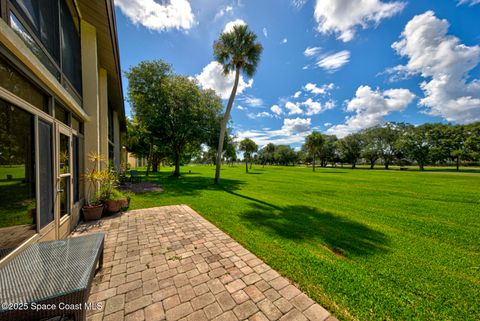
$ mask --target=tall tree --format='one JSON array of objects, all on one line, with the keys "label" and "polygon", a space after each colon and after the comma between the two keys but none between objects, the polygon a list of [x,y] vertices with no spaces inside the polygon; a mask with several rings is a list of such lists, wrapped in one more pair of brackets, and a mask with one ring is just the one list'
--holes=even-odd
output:
[{"label": "tall tree", "polygon": [[362,151],[362,142],[360,134],[351,134],[338,141],[338,147],[339,153],[343,161],[345,161],[351,164],[353,169],[355,168]]},{"label": "tall tree", "polygon": [[365,159],[370,163],[370,168],[373,169],[376,162],[381,156],[382,151],[382,147],[380,141],[380,132],[379,134],[380,127],[373,127],[364,130],[361,135],[363,142],[363,146],[361,156]]},{"label": "tall tree", "polygon": [[329,162],[333,162],[335,157],[335,151],[336,143],[338,139],[335,135],[330,135],[322,134],[322,135],[324,139],[324,144],[323,144],[321,149],[319,152],[320,164],[322,167],[326,167],[328,163]]},{"label": "tall tree", "polygon": [[167,148],[175,164],[174,176],[180,176],[180,164],[184,156],[200,149],[200,145],[207,142],[211,134],[212,127],[222,109],[221,100],[210,90],[201,90],[195,82],[187,77],[175,75],[171,70],[170,66],[162,61],[145,61],[130,69],[126,74],[129,81],[129,96],[135,116],[139,119],[159,142]]},{"label": "tall tree", "polygon": [[238,85],[240,74],[242,72],[250,78],[255,74],[263,48],[257,41],[257,37],[254,33],[250,31],[246,25],[235,25],[232,31],[223,33],[220,35],[219,39],[214,42],[214,54],[215,58],[223,67],[224,74],[227,75],[234,70],[235,76],[233,87],[228,102],[221,126],[220,135],[218,145],[215,179],[215,185],[220,182],[221,161],[223,152],[224,138],[228,121],[235,97]]},{"label": "tall tree", "polygon": [[430,146],[428,141],[428,137],[429,124],[425,124],[417,127],[410,126],[405,132],[399,140],[399,144],[403,147],[407,154],[412,160],[416,161],[418,165],[420,170],[424,170],[425,165],[427,165],[430,159]]},{"label": "tall tree", "polygon": [[239,150],[244,152],[244,158],[246,166],[246,173],[248,173],[248,162],[251,161],[253,153],[257,152],[258,148],[258,145],[252,140],[248,138],[246,138],[240,142],[239,146]]},{"label": "tall tree", "polygon": [[305,143],[305,147],[306,147],[308,152],[313,159],[313,171],[315,172],[316,161],[316,157],[317,157],[324,143],[324,139],[322,135],[318,132],[314,131],[311,134],[306,137]]}]

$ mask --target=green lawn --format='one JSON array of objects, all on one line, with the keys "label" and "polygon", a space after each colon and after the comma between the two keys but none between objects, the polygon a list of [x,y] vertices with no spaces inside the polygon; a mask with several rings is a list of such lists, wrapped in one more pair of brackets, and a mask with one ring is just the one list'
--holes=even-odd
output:
[{"label": "green lawn", "polygon": [[165,187],[166,191],[162,193],[136,194],[132,199],[131,208],[142,208],[171,204],[187,204],[260,257],[282,274],[297,282],[304,291],[342,320],[478,320],[480,315],[480,172],[394,171],[337,168],[333,169],[318,169],[315,174],[310,169],[294,167],[255,167],[249,175],[244,172],[244,166],[222,168],[222,187],[213,186],[214,166],[190,166],[182,168],[183,177],[179,179],[168,177],[172,171],[170,167],[149,178]]}]

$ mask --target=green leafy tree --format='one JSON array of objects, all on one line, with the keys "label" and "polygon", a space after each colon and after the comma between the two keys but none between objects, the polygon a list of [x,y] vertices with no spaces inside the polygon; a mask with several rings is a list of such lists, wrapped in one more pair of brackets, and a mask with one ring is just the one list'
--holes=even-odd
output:
[{"label": "green leafy tree", "polygon": [[338,139],[335,135],[328,135],[322,134],[323,138],[324,138],[324,142],[319,152],[319,156],[320,162],[321,167],[326,167],[329,161],[330,162],[334,163],[336,148],[336,143]]},{"label": "green leafy tree", "polygon": [[246,166],[246,173],[248,173],[248,162],[252,160],[253,153],[257,152],[258,150],[258,145],[252,140],[248,138],[246,138],[240,142],[239,146],[239,150],[244,152],[244,158]]},{"label": "green leafy tree", "polygon": [[173,74],[170,66],[159,59],[158,61],[145,61],[130,69],[126,74],[129,81],[129,98],[135,115],[138,119],[157,140],[162,145],[166,147],[175,165],[174,177],[180,176],[180,165],[184,156],[193,154],[200,149],[200,145],[207,142],[212,133],[212,131],[222,107],[220,98],[211,91],[201,90],[194,81],[186,77]]},{"label": "green leafy tree", "polygon": [[418,164],[420,170],[424,170],[425,165],[427,165],[430,159],[430,146],[428,142],[428,132],[429,128],[428,124],[415,127],[411,126],[411,127],[407,129],[400,139],[399,143],[404,149],[408,157],[414,161]]},{"label": "green leafy tree", "polygon": [[377,160],[381,158],[382,152],[382,148],[380,140],[380,132],[379,134],[380,127],[373,127],[365,130],[361,133],[361,137],[363,141],[361,155],[361,157],[367,160],[370,164],[370,168],[373,169]]},{"label": "green leafy tree", "polygon": [[235,78],[232,90],[228,101],[226,110],[222,121],[218,145],[216,170],[215,177],[215,185],[220,182],[221,161],[223,152],[224,138],[228,121],[235,97],[241,71],[247,76],[251,77],[255,74],[263,48],[257,41],[257,37],[254,33],[250,31],[246,25],[235,25],[232,31],[223,33],[220,35],[219,39],[214,42],[214,54],[215,58],[223,67],[224,74],[226,75],[233,71],[235,72]]},{"label": "green leafy tree", "polygon": [[341,159],[346,162],[351,164],[353,169],[355,168],[359,158],[360,158],[362,149],[362,142],[361,135],[357,133],[358,134],[351,134],[339,140],[337,146]]},{"label": "green leafy tree", "polygon": [[291,165],[289,164],[295,165],[298,160],[298,156],[294,149],[293,150],[290,146],[284,145],[280,145],[275,147],[275,160],[278,164],[286,166]]},{"label": "green leafy tree", "polygon": [[319,154],[322,148],[324,143],[324,139],[322,135],[318,132],[314,131],[309,135],[307,136],[305,142],[305,146],[309,154],[312,158],[313,160],[312,165],[313,163],[313,171],[315,171],[316,161],[316,157],[320,155]]}]

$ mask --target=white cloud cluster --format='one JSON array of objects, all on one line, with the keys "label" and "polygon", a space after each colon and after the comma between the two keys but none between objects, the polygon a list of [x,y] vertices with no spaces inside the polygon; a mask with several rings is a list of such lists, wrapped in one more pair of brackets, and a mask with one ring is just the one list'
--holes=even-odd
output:
[{"label": "white cloud cluster", "polygon": [[308,69],[314,67],[321,68],[330,73],[336,72],[342,67],[350,61],[350,51],[344,50],[332,53],[323,53],[320,47],[307,47],[304,51],[304,56],[311,59],[315,59],[315,63],[311,66],[309,65],[303,67],[303,69]]},{"label": "white cloud cluster", "polygon": [[[232,89],[234,82],[235,77],[234,72],[230,72],[227,76],[223,74],[223,68],[217,61],[213,61],[206,65],[203,69],[201,73],[195,77],[198,82],[203,88],[208,89],[212,89],[223,99],[228,99]],[[253,79],[251,79],[246,83],[243,77],[244,76],[240,76],[239,82],[237,90],[237,94],[241,94],[245,89],[252,87],[253,83]]]},{"label": "white cloud cluster", "polygon": [[263,118],[271,118],[275,116],[269,113],[264,111],[265,112],[253,113],[248,113],[247,116],[248,117],[252,119]]},{"label": "white cloud cluster", "polygon": [[458,3],[458,5],[463,5],[465,4],[471,6],[478,4],[480,4],[480,0],[459,0]]},{"label": "white cloud cluster", "polygon": [[[285,107],[288,111],[288,115],[300,115],[305,114],[309,116],[314,115],[320,114],[326,110],[331,109],[335,107],[335,101],[330,100],[322,104],[322,103],[318,101],[314,101],[311,97],[302,102],[294,102],[288,101],[285,103]],[[305,107],[305,111],[301,108],[301,107]]]},{"label": "white cloud cluster", "polygon": [[309,57],[317,56],[321,51],[321,47],[307,47],[304,52],[304,56]]},{"label": "white cloud cluster", "polygon": [[238,140],[241,140],[245,138],[249,138],[255,141],[258,145],[263,146],[269,143],[290,145],[291,144],[299,144],[304,142],[305,138],[311,131],[311,118],[296,118],[292,119],[285,119],[280,130],[271,130],[267,128],[260,130],[254,130],[238,131],[236,134]]},{"label": "white cloud cluster", "polygon": [[287,101],[285,105],[285,107],[288,111],[288,115],[302,114],[303,112],[303,111],[300,107],[300,103],[296,103],[288,101]]},{"label": "white cloud cluster", "polygon": [[226,24],[224,28],[223,33],[227,33],[233,31],[233,27],[237,25],[246,25],[246,22],[244,20],[240,19],[236,19],[236,20],[231,21]]},{"label": "white cloud cluster", "polygon": [[350,52],[347,50],[343,50],[323,57],[316,62],[316,66],[317,66],[327,71],[332,73],[340,69],[343,65],[347,64],[350,60]]},{"label": "white cloud cluster", "polygon": [[131,20],[135,24],[139,24],[149,29],[154,30],[182,29],[187,30],[191,28],[194,24],[195,19],[189,1],[185,0],[171,0],[167,2],[159,3],[153,0],[116,0],[115,4],[127,18]]},{"label": "white cloud cluster", "polygon": [[254,107],[260,107],[264,105],[264,103],[262,99],[248,95],[244,95],[244,96],[240,98],[243,101],[249,106]]},{"label": "white cloud cluster", "polygon": [[278,105],[274,104],[276,105],[272,105],[270,109],[273,113],[279,116],[280,115],[284,112],[282,110]]},{"label": "white cloud cluster", "polygon": [[480,121],[480,79],[468,80],[470,71],[480,64],[480,46],[469,46],[462,44],[458,38],[447,34],[449,25],[448,21],[438,19],[432,11],[428,11],[420,15],[417,15],[408,22],[399,40],[392,45],[393,49],[401,56],[408,58],[408,63],[404,66],[395,67],[409,74],[418,74],[427,79],[420,84],[425,96],[420,100],[420,104],[428,108],[428,114],[442,117],[449,121],[464,123]]},{"label": "white cloud cluster", "polygon": [[325,84],[319,87],[314,83],[308,83],[302,88],[307,91],[308,91],[313,94],[317,95],[320,94],[324,94],[328,92],[330,90],[334,89],[334,85],[333,83]]},{"label": "white cloud cluster", "polygon": [[222,17],[227,14],[231,14],[233,11],[233,7],[231,6],[225,6],[227,7],[222,7],[216,14],[214,19],[216,20]]},{"label": "white cloud cluster", "polygon": [[262,31],[263,31],[263,34],[265,38],[268,38],[268,31],[266,27],[264,27]]},{"label": "white cloud cluster", "polygon": [[306,3],[307,2],[309,1],[307,0],[291,0],[291,2],[292,6],[293,6],[298,9],[302,8]]},{"label": "white cloud cluster", "polygon": [[378,90],[373,90],[368,86],[360,86],[357,90],[354,98],[347,102],[346,111],[356,113],[352,116],[347,116],[344,124],[341,124],[330,127],[326,133],[337,135],[339,137],[343,137],[351,133],[356,132],[362,129],[378,125],[384,122],[384,117],[394,112],[404,110],[416,96],[407,89],[391,89],[383,91]]},{"label": "white cloud cluster", "polygon": [[357,27],[367,28],[372,23],[376,25],[383,19],[391,17],[404,9],[405,3],[400,1],[388,2],[384,2],[380,0],[317,0],[315,6],[314,16],[318,24],[317,28],[319,32],[326,34],[334,33],[338,35],[338,39],[347,42],[354,38]]}]

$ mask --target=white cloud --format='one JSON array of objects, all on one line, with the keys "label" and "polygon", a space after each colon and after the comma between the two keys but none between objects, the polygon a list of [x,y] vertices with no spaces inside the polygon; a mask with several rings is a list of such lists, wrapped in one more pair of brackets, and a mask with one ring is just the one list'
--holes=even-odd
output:
[{"label": "white cloud", "polygon": [[225,6],[227,7],[222,7],[216,14],[214,19],[216,20],[224,16],[225,15],[233,12],[233,7],[231,6]]},{"label": "white cloud", "polygon": [[272,105],[270,109],[273,113],[277,115],[281,115],[282,113],[282,109],[277,105]]},{"label": "white cloud", "polygon": [[289,41],[288,40],[287,38],[283,38],[282,42],[280,43],[285,44]]},{"label": "white cloud", "polygon": [[241,140],[245,138],[249,138],[255,141],[258,145],[263,146],[269,143],[290,145],[291,144],[300,144],[304,142],[305,138],[311,131],[311,118],[296,118],[294,119],[284,119],[283,126],[277,130],[271,130],[267,128],[260,130],[252,130],[238,131],[236,134],[238,140]]},{"label": "white cloud", "polygon": [[319,87],[314,83],[308,83],[302,88],[305,90],[311,92],[311,93],[316,95],[320,94],[324,94],[328,92],[330,90],[334,89],[334,85],[333,83],[325,84]]},{"label": "white cloud", "polygon": [[347,50],[342,50],[344,51],[337,52],[333,54],[328,55],[321,58],[316,62],[316,66],[321,68],[327,71],[332,73],[336,71],[346,64],[350,61],[350,52]]},{"label": "white cloud", "polygon": [[223,33],[225,33],[233,31],[233,27],[237,25],[246,25],[246,22],[244,20],[240,19],[236,19],[236,20],[231,21],[226,24],[224,28]]},{"label": "white cloud", "polygon": [[313,101],[311,98],[309,98],[300,104],[306,107],[306,115],[310,116],[319,114],[325,111],[326,110],[331,109],[335,107],[335,102],[331,100],[330,100],[323,104],[321,102],[315,101]]},{"label": "white cloud", "polygon": [[264,27],[263,30],[263,34],[265,38],[268,38],[268,31],[266,27]]},{"label": "white cloud", "polygon": [[345,42],[352,40],[354,38],[357,27],[359,26],[365,29],[371,24],[378,25],[382,19],[388,18],[402,11],[405,6],[405,2],[396,1],[387,3],[380,0],[317,0],[315,6],[314,16],[318,24],[317,30],[324,34],[328,34],[333,33],[337,34],[339,39]]},{"label": "white cloud", "polygon": [[344,124],[335,125],[327,130],[327,133],[343,137],[351,133],[356,132],[362,129],[378,125],[384,122],[384,117],[391,113],[404,110],[416,96],[407,89],[391,89],[383,91],[378,90],[373,90],[368,86],[360,86],[357,90],[354,98],[347,102],[346,112],[356,113],[351,116],[347,116]]},{"label": "white cloud", "polygon": [[296,117],[298,118],[290,119],[286,118],[282,127],[282,130],[286,131],[288,133],[301,133],[309,131],[311,127],[311,118],[306,118],[306,119]]},{"label": "white cloud", "polygon": [[326,127],[329,127],[333,125],[331,124],[333,123],[328,122],[324,123],[325,128]]},{"label": "white cloud", "polygon": [[[223,99],[228,99],[232,89],[235,77],[233,72],[229,73],[228,75],[224,75],[222,66],[216,61],[213,61],[206,65],[203,69],[201,73],[195,77],[201,86],[206,89],[212,89]],[[243,77],[244,76],[240,76],[239,82],[237,90],[237,94],[241,94],[246,88],[252,87],[253,83],[253,79],[251,79],[246,83]]]},{"label": "white cloud", "polygon": [[252,119],[263,118],[270,118],[274,117],[273,115],[267,112],[261,112],[257,113],[248,113],[247,116],[248,117]]},{"label": "white cloud", "polygon": [[252,107],[259,107],[264,105],[263,99],[247,95],[245,95],[245,96],[241,98],[245,103],[246,104]]},{"label": "white cloud", "polygon": [[299,98],[302,92],[300,91],[298,91],[294,93],[293,97],[295,98]]},{"label": "white cloud", "polygon": [[458,3],[458,5],[462,5],[466,4],[470,6],[477,5],[475,4],[480,4],[480,0],[459,0]]},{"label": "white cloud", "polygon": [[312,57],[318,55],[321,51],[321,47],[307,47],[304,52],[304,56],[308,57]]},{"label": "white cloud", "polygon": [[292,6],[293,6],[298,9],[302,8],[306,3],[307,2],[309,1],[307,0],[291,0],[291,2]]},{"label": "white cloud", "polygon": [[242,110],[246,110],[248,109],[240,105],[239,106],[238,104],[237,109]]},{"label": "white cloud", "polygon": [[458,38],[447,34],[449,25],[448,20],[439,20],[431,10],[412,18],[407,24],[399,40],[391,46],[400,56],[408,57],[407,65],[394,67],[408,74],[419,74],[426,79],[420,85],[425,97],[420,100],[420,104],[427,107],[427,114],[442,117],[449,121],[464,123],[480,121],[480,79],[469,80],[469,72],[480,64],[480,46],[469,46],[462,44]]},{"label": "white cloud", "polygon": [[171,0],[162,4],[152,0],[116,0],[115,4],[127,18],[128,18],[135,24],[140,24],[149,29],[161,31],[171,29],[178,29],[189,30],[194,24],[195,18],[191,8],[190,3],[186,0]]},{"label": "white cloud", "polygon": [[299,103],[295,103],[288,101],[287,101],[285,105],[286,109],[288,110],[288,114],[290,115],[301,114],[303,113],[302,109],[298,106],[300,105]]}]

